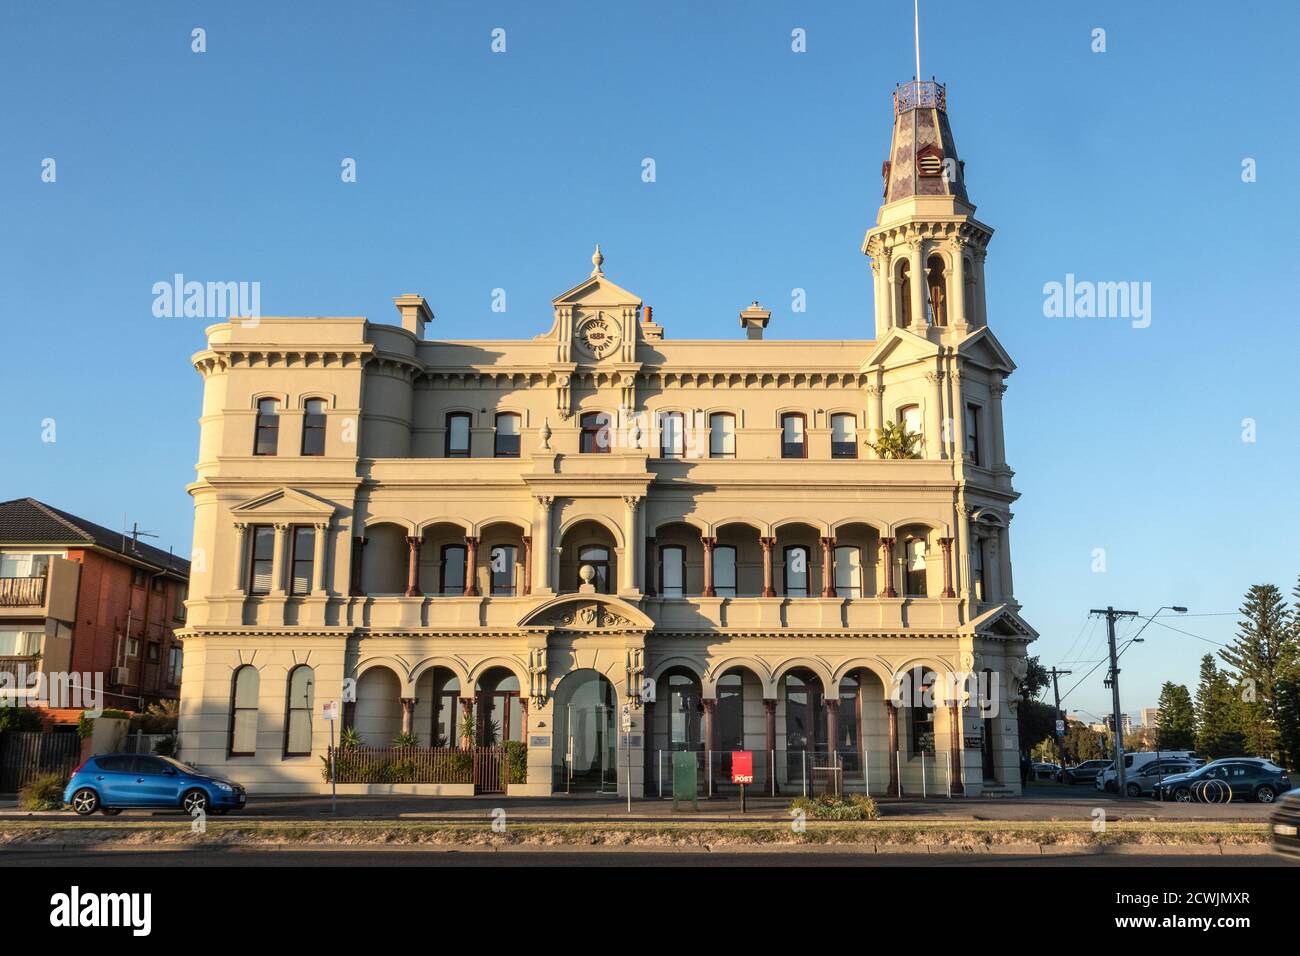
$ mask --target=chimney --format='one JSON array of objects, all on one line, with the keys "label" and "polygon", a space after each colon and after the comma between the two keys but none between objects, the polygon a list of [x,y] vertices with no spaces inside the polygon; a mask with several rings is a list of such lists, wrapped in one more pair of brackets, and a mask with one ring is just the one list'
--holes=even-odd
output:
[{"label": "chimney", "polygon": [[763,340],[764,330],[770,320],[771,312],[762,308],[756,299],[750,307],[739,313],[740,325],[747,330],[747,338],[751,340]]},{"label": "chimney", "polygon": [[424,297],[414,294],[408,294],[395,297],[394,302],[401,317],[401,326],[406,330],[414,335],[416,339],[423,339],[425,323],[433,321],[434,317]]}]

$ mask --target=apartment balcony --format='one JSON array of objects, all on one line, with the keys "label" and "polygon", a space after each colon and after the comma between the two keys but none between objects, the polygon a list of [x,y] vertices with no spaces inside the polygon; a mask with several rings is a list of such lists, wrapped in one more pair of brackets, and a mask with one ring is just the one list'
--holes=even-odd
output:
[{"label": "apartment balcony", "polygon": [[80,563],[53,556],[45,576],[10,578],[0,578],[0,624],[14,624],[22,620],[38,618],[70,622],[75,621]]}]

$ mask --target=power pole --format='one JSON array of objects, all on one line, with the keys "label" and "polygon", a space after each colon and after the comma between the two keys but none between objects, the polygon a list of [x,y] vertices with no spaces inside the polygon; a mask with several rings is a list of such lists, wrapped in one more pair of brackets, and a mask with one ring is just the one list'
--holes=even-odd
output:
[{"label": "power pole", "polygon": [[1105,610],[1093,609],[1090,614],[1104,615],[1107,620],[1110,672],[1108,680],[1112,693],[1112,713],[1114,749],[1118,791],[1121,796],[1126,793],[1126,778],[1124,764],[1123,733],[1120,706],[1118,657],[1116,647],[1115,622],[1119,617],[1137,617],[1138,611],[1118,611],[1109,605]]},{"label": "power pole", "polygon": [[[1049,672],[1052,678],[1055,702],[1056,720],[1061,723],[1063,728],[1065,716],[1060,707],[1059,676],[1067,676],[1073,673],[1068,670],[1059,670],[1054,666]],[[1060,729],[1056,734],[1061,769],[1058,778],[1060,782],[1064,782],[1065,772],[1064,729]]]}]

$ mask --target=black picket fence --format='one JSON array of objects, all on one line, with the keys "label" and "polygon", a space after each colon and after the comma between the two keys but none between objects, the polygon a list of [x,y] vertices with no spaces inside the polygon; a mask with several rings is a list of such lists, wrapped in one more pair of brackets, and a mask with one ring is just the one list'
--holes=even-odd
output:
[{"label": "black picket fence", "polygon": [[54,772],[69,776],[80,760],[81,741],[77,733],[64,731],[51,732],[11,730],[0,732],[0,792],[9,793],[16,792],[34,778],[42,774]]}]

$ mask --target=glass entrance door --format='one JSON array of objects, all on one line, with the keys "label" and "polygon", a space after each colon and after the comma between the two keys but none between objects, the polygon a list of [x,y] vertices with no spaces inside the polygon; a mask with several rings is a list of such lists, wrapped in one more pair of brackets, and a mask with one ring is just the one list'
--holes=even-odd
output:
[{"label": "glass entrance door", "polygon": [[618,742],[616,726],[616,710],[613,686],[604,676],[593,670],[584,669],[568,674],[557,688],[555,713],[557,718],[555,756],[553,766],[555,788],[567,793],[595,792],[617,793]]}]

